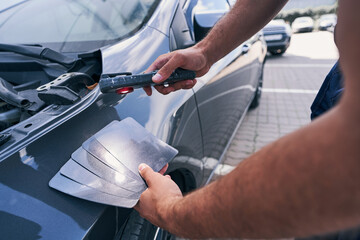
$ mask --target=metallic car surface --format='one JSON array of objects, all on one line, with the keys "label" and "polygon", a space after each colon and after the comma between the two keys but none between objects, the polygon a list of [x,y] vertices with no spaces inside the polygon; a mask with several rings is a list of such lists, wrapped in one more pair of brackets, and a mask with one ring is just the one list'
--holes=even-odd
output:
[{"label": "metallic car surface", "polygon": [[[157,137],[178,149],[179,153],[170,164],[169,172],[185,168],[194,177],[196,186],[200,186],[206,183],[213,169],[208,167],[219,161],[239,122],[246,112],[256,89],[266,53],[263,40],[258,36],[254,36],[215,64],[207,74],[199,79],[193,90],[181,90],[165,96],[154,91],[149,98],[141,88],[128,95],[101,94],[97,87],[80,102],[70,107],[52,105],[31,118],[13,127],[13,131],[23,136],[19,142],[12,143],[1,149],[0,172],[0,239],[112,239],[126,219],[132,209],[117,208],[82,200],[62,193],[48,187],[48,183],[81,144],[113,120],[121,120],[127,117],[133,118]],[[170,42],[173,15],[178,11],[188,17],[189,1],[161,1],[153,15],[144,27],[127,39],[110,46],[106,46],[101,49],[102,73],[129,71],[139,73],[143,71],[161,54],[171,51]],[[208,5],[204,5],[202,11],[206,12],[206,6],[211,10]],[[194,37],[190,30],[188,38]]]}]

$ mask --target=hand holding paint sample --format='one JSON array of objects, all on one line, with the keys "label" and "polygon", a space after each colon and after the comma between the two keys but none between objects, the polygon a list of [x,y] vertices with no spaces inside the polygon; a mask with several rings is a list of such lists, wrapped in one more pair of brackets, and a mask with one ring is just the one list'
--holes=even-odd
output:
[{"label": "hand holding paint sample", "polygon": [[149,132],[132,118],[127,118],[121,121],[114,121],[112,122],[86,141],[72,154],[71,158],[49,182],[49,186],[60,191],[71,195],[77,197],[91,201],[115,206],[132,208],[139,199],[142,192],[146,189],[146,185],[144,181],[138,173],[138,165],[141,163],[146,163],[155,171],[160,171],[168,162],[174,158],[178,151],[157,138]]}]

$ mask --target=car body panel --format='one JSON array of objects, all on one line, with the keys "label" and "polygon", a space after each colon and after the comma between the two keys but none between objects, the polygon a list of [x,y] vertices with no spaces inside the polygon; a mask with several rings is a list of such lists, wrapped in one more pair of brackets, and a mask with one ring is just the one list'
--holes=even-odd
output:
[{"label": "car body panel", "polygon": [[[126,72],[131,72],[135,74],[145,71],[148,66],[156,59],[156,57],[164,53],[169,52],[169,39],[164,33],[160,32],[155,29],[151,28],[144,28],[132,37],[125,40],[113,46],[106,48],[102,49],[103,67],[103,73]],[[137,58],[132,57],[137,55]]]},{"label": "car body panel", "polygon": [[[154,13],[152,17],[146,25],[150,27],[156,29],[162,33],[169,37],[169,31],[173,16],[178,6],[181,5],[179,1],[179,5],[174,3],[173,1],[161,1],[160,5]],[[161,9],[167,9],[167,11],[161,11]]]},{"label": "car body panel", "polygon": [[[192,91],[187,91],[175,93],[171,99],[159,94],[150,98],[140,89],[121,100],[119,104],[111,106],[115,102],[106,102],[105,98],[100,98],[84,111],[41,137],[11,157],[1,162],[0,167],[0,190],[6,197],[2,197],[0,201],[0,211],[9,214],[28,219],[24,222],[32,222],[40,225],[42,229],[50,231],[40,231],[41,237],[52,239],[65,230],[66,234],[61,234],[66,239],[82,238],[105,209],[106,205],[91,203],[66,195],[48,187],[48,183],[65,162],[69,159],[72,153],[86,140],[109,123],[115,119],[119,120],[129,117],[133,118],[161,139],[168,141],[172,138],[172,145],[179,150],[178,156],[191,156],[195,159],[199,153],[196,154],[202,146],[197,110],[193,100],[186,99],[192,96]],[[181,133],[180,137],[174,136],[178,133],[172,129],[175,117],[181,122],[185,122],[192,127]],[[13,232],[14,228],[1,229],[4,234]],[[185,114],[183,114],[177,109],[186,108]],[[191,140],[193,145],[182,146]],[[24,223],[25,227],[18,231],[28,232]],[[160,111],[164,109],[169,109],[168,114]],[[53,226],[61,225],[54,231]],[[155,109],[150,115],[149,109]],[[193,114],[187,114],[188,110]],[[52,219],[50,223],[47,219]],[[20,224],[16,223],[14,227]],[[182,119],[185,115],[186,119]]]},{"label": "car body panel", "polygon": [[[223,154],[233,136],[233,134],[239,123],[246,112],[254,96],[262,69],[260,65],[264,65],[266,51],[264,39],[258,34],[250,40],[242,44],[216,63],[210,70],[210,72],[197,80],[201,85],[194,87],[196,99],[198,105],[204,144],[204,164],[207,166],[212,166],[222,160]],[[212,175],[212,171],[205,171],[205,176],[204,181],[209,182],[208,178]]]},{"label": "car body panel", "polygon": [[[112,239],[132,210],[112,207],[83,200],[67,195],[50,188],[48,183],[81,144],[113,120],[120,120],[131,117],[160,139],[175,147],[179,152],[169,165],[169,172],[184,168],[194,176],[197,186],[203,185],[211,174],[204,170],[210,159],[219,161],[239,121],[243,117],[252,98],[266,53],[263,41],[257,36],[237,48],[215,64],[207,74],[201,78],[192,90],[180,90],[165,96],[155,91],[150,98],[141,88],[127,95],[102,94],[97,87],[80,102],[69,107],[52,105],[33,117],[14,126],[18,133],[26,136],[22,142],[18,142],[7,150],[2,149],[0,165],[0,222],[7,223],[0,225],[1,237],[20,239]],[[135,73],[143,72],[159,55],[170,51],[170,37],[169,30],[173,16],[179,8],[178,1],[161,1],[150,21],[132,36],[111,46],[106,46],[101,49],[102,73],[110,73],[128,71]],[[224,127],[224,135],[209,130]],[[214,143],[221,143],[214,153],[211,148]],[[33,127],[24,128],[31,122]],[[184,2],[185,7],[190,6]]]}]

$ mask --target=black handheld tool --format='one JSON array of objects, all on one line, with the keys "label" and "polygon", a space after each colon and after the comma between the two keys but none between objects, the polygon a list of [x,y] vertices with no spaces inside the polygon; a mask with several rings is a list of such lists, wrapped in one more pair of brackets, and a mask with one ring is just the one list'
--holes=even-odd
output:
[{"label": "black handheld tool", "polygon": [[[152,81],[152,77],[158,72],[154,71],[152,72],[143,74],[135,75],[130,75],[131,73],[107,74],[103,74],[99,82],[100,91],[104,93],[115,92],[123,94],[130,92],[135,88],[139,88],[147,86],[153,86],[157,84]],[[170,77],[160,84],[157,85],[162,85],[171,84],[183,80],[193,79],[197,76],[194,71],[192,71],[179,68],[172,73]]]}]

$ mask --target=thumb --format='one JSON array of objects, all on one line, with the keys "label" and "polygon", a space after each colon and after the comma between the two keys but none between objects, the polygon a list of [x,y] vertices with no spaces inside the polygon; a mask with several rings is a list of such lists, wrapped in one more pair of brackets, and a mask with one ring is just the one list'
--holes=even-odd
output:
[{"label": "thumb", "polygon": [[172,57],[166,64],[163,65],[153,77],[152,80],[156,83],[160,83],[164,81],[169,78],[172,73],[173,73],[175,69],[179,67],[180,65],[176,57]]},{"label": "thumb", "polygon": [[151,180],[155,175],[156,174],[151,167],[150,167],[146,164],[145,163],[141,163],[138,168],[139,170],[139,172],[141,176],[146,182],[149,187],[151,184]]}]

